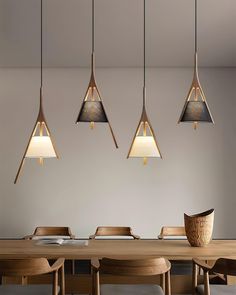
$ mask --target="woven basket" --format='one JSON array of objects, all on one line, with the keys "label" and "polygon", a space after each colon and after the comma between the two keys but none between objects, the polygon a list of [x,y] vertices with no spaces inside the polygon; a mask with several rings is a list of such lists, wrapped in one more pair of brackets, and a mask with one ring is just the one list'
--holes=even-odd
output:
[{"label": "woven basket", "polygon": [[191,246],[198,247],[203,247],[207,245],[211,241],[212,237],[214,218],[214,209],[210,209],[210,210],[197,214],[189,216],[186,214],[184,214],[185,227],[186,233],[187,238]]}]

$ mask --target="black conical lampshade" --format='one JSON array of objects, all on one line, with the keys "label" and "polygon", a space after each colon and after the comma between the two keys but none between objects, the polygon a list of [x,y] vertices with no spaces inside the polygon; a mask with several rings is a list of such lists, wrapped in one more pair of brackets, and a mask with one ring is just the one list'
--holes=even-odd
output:
[{"label": "black conical lampshade", "polygon": [[195,43],[194,66],[194,74],[192,83],[188,94],[181,114],[178,123],[193,123],[194,130],[196,130],[198,123],[214,123],[214,121],[207,103],[206,98],[200,83],[198,73],[198,68],[197,45],[197,0],[194,0],[195,4]]},{"label": "black conical lampshade", "polygon": [[77,120],[77,124],[79,122],[108,122],[108,121],[103,105],[101,101],[84,101],[81,107],[81,109]]},{"label": "black conical lampshade", "polygon": [[89,84],[84,98],[77,118],[76,123],[82,122],[86,122],[90,124],[90,129],[94,129],[96,123],[108,123],[116,148],[118,148],[118,145],[116,141],[115,136],[105,110],[100,93],[99,92],[95,79],[95,41],[95,13],[95,5],[94,0],[92,0],[92,45],[91,68],[91,76]]},{"label": "black conical lampshade", "polygon": [[180,122],[203,122],[212,123],[212,120],[211,115],[206,102],[204,101],[187,101],[182,115],[180,119]]},{"label": "black conical lampshade", "polygon": [[77,119],[76,123],[83,122],[104,122],[108,123],[108,120],[102,101],[92,73],[92,76],[83,102]]}]

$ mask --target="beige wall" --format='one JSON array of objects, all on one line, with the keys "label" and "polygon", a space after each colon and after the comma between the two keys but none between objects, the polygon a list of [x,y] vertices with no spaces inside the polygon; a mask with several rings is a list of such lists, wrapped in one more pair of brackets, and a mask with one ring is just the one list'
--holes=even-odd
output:
[{"label": "beige wall", "polygon": [[235,152],[236,148],[235,99],[235,69],[200,69],[200,76],[216,125],[202,125],[195,132],[190,125],[176,125],[192,76],[192,69],[173,69],[148,69],[147,86],[148,111],[163,154],[163,160],[152,159],[145,168],[140,160],[127,160],[126,156],[141,112],[142,90],[142,73],[140,69],[97,69],[97,77],[107,110],[120,147],[116,151],[107,126],[97,126],[93,132],[85,125],[75,126],[75,122],[88,81],[89,73],[88,69],[53,69],[45,70],[44,85],[45,113],[61,157],[60,161],[48,160],[43,168],[39,167],[35,161],[26,161],[22,177],[17,185],[12,184],[38,111],[39,85],[39,71],[35,69],[1,69],[0,74],[0,201],[0,237],[18,237],[32,232],[36,225],[69,225],[78,236],[85,237],[94,232],[97,225],[131,225],[138,234],[144,237],[156,237],[162,225],[178,225],[183,223],[183,212],[193,213],[213,207],[216,211],[215,229],[214,233],[215,237],[236,237],[235,220]]}]

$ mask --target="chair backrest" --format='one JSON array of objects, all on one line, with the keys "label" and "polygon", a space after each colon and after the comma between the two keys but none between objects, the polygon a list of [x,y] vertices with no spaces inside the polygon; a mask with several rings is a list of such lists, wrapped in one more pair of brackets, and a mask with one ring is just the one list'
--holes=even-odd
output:
[{"label": "chair backrest", "polygon": [[105,258],[103,258],[100,262],[100,269],[102,273],[114,275],[131,276],[148,276],[164,274],[170,270],[171,266],[170,262],[164,258],[152,258],[148,259],[128,260],[120,260]]},{"label": "chair backrest", "polygon": [[99,236],[127,236],[131,237],[135,239],[139,239],[140,237],[136,235],[133,234],[131,227],[109,226],[99,226],[101,227],[97,227],[95,234],[90,236],[89,238],[92,239],[94,239]]},{"label": "chair backrest", "polygon": [[0,276],[18,277],[22,277],[22,282],[23,286],[27,281],[27,277],[29,276],[44,275],[42,274],[52,273],[53,277],[52,288],[52,295],[58,294],[59,289],[58,288],[58,277],[60,274],[60,294],[65,295],[65,291],[64,268],[64,258],[59,258],[55,261],[53,265],[49,265],[48,259],[44,258],[32,258],[28,259],[0,259]]},{"label": "chair backrest", "polygon": [[185,237],[186,236],[185,227],[181,226],[163,226],[161,229],[161,231],[158,237],[158,239],[164,239],[166,237],[170,237],[170,236],[174,237],[181,236]]},{"label": "chair backrest", "polygon": [[39,275],[51,272],[52,271],[47,259],[45,258],[34,258],[32,259],[14,259],[0,260],[0,275],[5,276],[30,276]]},{"label": "chair backrest", "polygon": [[236,276],[236,260],[234,259],[221,258],[217,260],[216,261],[214,265],[211,270],[212,271],[216,273],[232,276]]},{"label": "chair backrest", "polygon": [[46,226],[42,227],[36,227],[35,232],[34,230],[33,236],[67,236],[71,237],[73,236],[69,227],[51,227]]}]

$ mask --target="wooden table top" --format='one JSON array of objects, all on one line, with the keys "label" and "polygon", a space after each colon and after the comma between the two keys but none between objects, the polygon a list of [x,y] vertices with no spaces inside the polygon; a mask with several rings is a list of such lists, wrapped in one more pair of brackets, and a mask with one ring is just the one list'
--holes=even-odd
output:
[{"label": "wooden table top", "polygon": [[154,256],[159,256],[174,260],[190,260],[194,257],[198,257],[202,259],[214,260],[220,257],[224,257],[236,259],[236,240],[214,240],[206,247],[191,247],[186,240],[89,240],[88,246],[64,245],[37,245],[37,242],[33,240],[0,240],[0,258],[16,258],[39,257],[54,258],[63,257],[69,259],[82,259],[80,260],[90,259],[94,257],[103,258],[101,257],[122,258],[144,258]]}]

